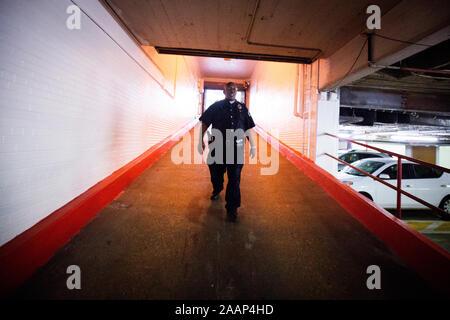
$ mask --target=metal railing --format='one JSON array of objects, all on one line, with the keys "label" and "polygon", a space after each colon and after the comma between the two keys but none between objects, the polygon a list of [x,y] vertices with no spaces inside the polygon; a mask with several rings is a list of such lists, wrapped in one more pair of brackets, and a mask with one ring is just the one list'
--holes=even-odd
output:
[{"label": "metal railing", "polygon": [[382,179],[372,175],[342,160],[327,153],[324,154],[336,160],[381,183],[392,189],[397,190],[397,217],[401,219],[401,196],[402,194],[435,211],[444,217],[450,218],[450,214],[443,210],[401,189],[402,171],[402,159],[404,159],[413,162],[445,172],[450,173],[449,169],[406,156],[393,152],[382,149],[358,142],[354,140],[346,138],[342,138],[335,135],[328,133],[324,134],[342,140],[344,140],[356,144],[381,152],[385,153],[389,155],[397,157],[397,187],[393,186]]}]

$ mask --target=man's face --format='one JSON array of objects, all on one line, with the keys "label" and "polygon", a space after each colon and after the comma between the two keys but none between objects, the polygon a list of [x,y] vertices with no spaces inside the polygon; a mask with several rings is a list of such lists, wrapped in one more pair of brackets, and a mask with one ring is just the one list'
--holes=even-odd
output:
[{"label": "man's face", "polygon": [[236,95],[237,91],[236,85],[235,84],[231,84],[231,85],[226,86],[223,91],[227,100],[235,100]]}]

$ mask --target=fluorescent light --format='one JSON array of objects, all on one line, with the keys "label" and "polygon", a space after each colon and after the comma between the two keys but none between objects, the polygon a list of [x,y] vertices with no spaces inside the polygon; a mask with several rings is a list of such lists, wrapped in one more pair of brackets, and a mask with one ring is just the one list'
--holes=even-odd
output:
[{"label": "fluorescent light", "polygon": [[355,140],[370,140],[374,138],[375,137],[371,134],[358,134],[360,135],[356,135],[352,138]]},{"label": "fluorescent light", "polygon": [[438,138],[437,137],[427,136],[417,136],[399,135],[394,135],[390,137],[392,140],[401,141],[410,141],[429,142],[437,142],[438,140]]}]

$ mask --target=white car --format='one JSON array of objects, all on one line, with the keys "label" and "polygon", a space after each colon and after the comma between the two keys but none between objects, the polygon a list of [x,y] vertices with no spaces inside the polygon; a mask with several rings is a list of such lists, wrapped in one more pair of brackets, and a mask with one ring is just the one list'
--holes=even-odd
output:
[{"label": "white car", "polygon": [[[446,218],[450,217],[450,174],[436,169],[411,162],[402,159],[402,189],[407,192],[437,207],[439,207],[449,214]],[[396,208],[397,191],[388,187],[381,183],[363,174],[348,166],[341,171],[336,176],[340,181],[350,186],[355,190],[369,198],[382,207],[390,209]],[[396,187],[397,185],[397,159],[389,158],[370,158],[357,161],[351,164],[359,169],[377,177]],[[401,203],[403,209],[427,209],[427,207],[402,194]]]},{"label": "white car", "polygon": [[[350,150],[350,151],[343,152],[345,153],[339,155],[339,159],[351,164],[353,162],[367,158],[392,158],[388,154],[375,151],[367,150]],[[346,167],[346,165],[340,162],[338,164],[338,171],[340,171]]]}]

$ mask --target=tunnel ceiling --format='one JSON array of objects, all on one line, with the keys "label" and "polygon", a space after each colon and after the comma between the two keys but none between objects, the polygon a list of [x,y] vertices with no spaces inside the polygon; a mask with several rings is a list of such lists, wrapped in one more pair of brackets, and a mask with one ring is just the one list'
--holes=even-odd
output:
[{"label": "tunnel ceiling", "polygon": [[[320,57],[325,58],[331,55],[365,29],[366,15],[365,10],[372,2],[363,0],[351,1],[331,0],[324,1],[296,0],[233,0],[223,1],[215,0],[169,1],[143,0],[139,1],[119,0],[103,0],[142,46],[154,46],[162,53],[172,53],[203,56],[233,57],[232,54],[241,54],[239,58],[292,62],[310,62]],[[381,12],[385,13],[398,4],[400,0],[380,0],[376,3],[381,7]]]}]

